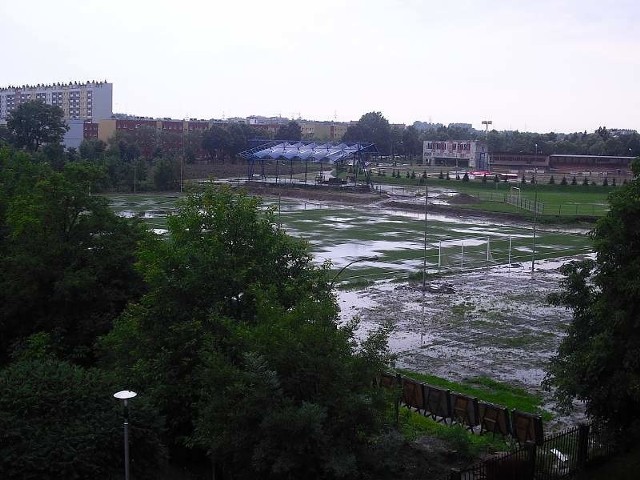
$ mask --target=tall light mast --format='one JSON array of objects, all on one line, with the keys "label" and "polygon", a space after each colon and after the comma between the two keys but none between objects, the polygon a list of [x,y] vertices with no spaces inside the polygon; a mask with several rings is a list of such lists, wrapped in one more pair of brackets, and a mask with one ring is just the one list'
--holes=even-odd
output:
[{"label": "tall light mast", "polygon": [[486,166],[488,171],[490,171],[490,159],[488,149],[488,129],[492,122],[491,120],[484,120],[481,122],[485,127],[485,136],[486,150],[485,154],[486,158]]}]

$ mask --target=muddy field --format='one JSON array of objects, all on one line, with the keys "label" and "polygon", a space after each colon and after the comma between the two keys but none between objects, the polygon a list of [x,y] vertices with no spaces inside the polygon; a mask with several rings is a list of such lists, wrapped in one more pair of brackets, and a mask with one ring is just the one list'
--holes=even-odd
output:
[{"label": "muddy field", "polygon": [[[590,253],[583,231],[569,230],[538,231],[538,247],[546,259],[538,259],[531,273],[531,226],[502,218],[462,217],[455,211],[446,211],[447,192],[433,192],[433,203],[442,202],[445,214],[429,214],[428,233],[428,272],[433,275],[437,273],[436,262],[442,239],[453,244],[452,251],[459,256],[456,245],[466,243],[465,261],[471,257],[473,241],[478,243],[479,253],[484,257],[483,239],[491,237],[492,261],[430,276],[427,292],[422,292],[422,282],[414,275],[420,272],[424,256],[424,214],[416,211],[415,205],[425,201],[403,191],[403,195],[363,196],[349,202],[339,198],[266,199],[267,204],[279,210],[278,217],[287,232],[308,240],[318,262],[329,260],[337,270],[359,258],[375,255],[380,258],[376,262],[363,261],[350,266],[338,279],[352,289],[337,291],[343,321],[357,315],[361,318],[361,336],[387,320],[394,325],[389,347],[397,354],[397,366],[454,380],[482,375],[520,385],[534,392],[540,392],[546,363],[556,350],[571,316],[570,311],[547,304],[547,295],[558,289],[562,278],[557,268],[564,262]],[[161,233],[163,219],[172,209],[175,197],[135,198],[128,196],[113,196],[112,204],[120,214],[142,216]],[[514,257],[510,267],[505,252],[507,237],[514,245]],[[557,417],[556,424],[571,420],[565,417]]]}]

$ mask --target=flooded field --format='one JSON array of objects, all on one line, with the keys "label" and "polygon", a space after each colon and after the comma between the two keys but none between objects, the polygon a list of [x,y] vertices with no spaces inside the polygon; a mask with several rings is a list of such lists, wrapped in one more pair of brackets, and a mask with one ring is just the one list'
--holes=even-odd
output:
[{"label": "flooded field", "polygon": [[[361,335],[388,320],[395,326],[389,344],[397,356],[397,366],[456,380],[481,375],[518,384],[539,393],[546,362],[555,352],[571,315],[568,310],[547,305],[547,295],[558,288],[561,277],[557,269],[563,262],[590,254],[590,246],[584,232],[537,228],[534,257],[533,231],[530,225],[499,223],[478,218],[457,218],[440,215],[428,215],[425,228],[424,214],[386,209],[383,205],[346,206],[320,202],[274,200],[266,203],[276,210],[279,221],[287,233],[307,239],[318,263],[329,260],[337,270],[353,262],[336,280],[348,288],[336,292],[344,321],[356,315],[361,318]],[[164,218],[171,212],[175,198],[163,197],[157,202],[125,196],[112,198],[114,209],[123,215],[137,215],[146,219],[155,230],[162,231]],[[425,259],[425,230],[428,290],[423,293],[421,275]],[[530,267],[535,256],[534,272]]]}]

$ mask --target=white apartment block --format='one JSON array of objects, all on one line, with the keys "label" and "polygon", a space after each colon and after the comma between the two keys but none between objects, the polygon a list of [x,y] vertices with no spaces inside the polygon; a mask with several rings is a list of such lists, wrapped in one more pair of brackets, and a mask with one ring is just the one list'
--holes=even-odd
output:
[{"label": "white apartment block", "polygon": [[39,100],[47,104],[60,107],[64,113],[64,119],[68,121],[77,120],[88,120],[96,122],[102,119],[111,118],[112,114],[113,92],[113,83],[92,81],[84,83],[73,82],[66,84],[61,83],[0,87],[0,123],[5,123],[10,113],[22,103],[32,100]]}]

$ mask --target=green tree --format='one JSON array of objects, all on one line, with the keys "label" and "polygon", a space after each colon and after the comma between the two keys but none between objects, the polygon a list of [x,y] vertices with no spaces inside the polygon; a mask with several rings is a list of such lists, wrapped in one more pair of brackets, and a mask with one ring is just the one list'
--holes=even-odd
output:
[{"label": "green tree", "polygon": [[250,127],[243,124],[236,123],[228,125],[228,129],[231,139],[229,150],[230,155],[234,158],[241,152],[248,148],[248,140],[254,136]]},{"label": "green tree", "polygon": [[414,158],[422,154],[423,147],[422,142],[420,138],[419,132],[414,126],[410,126],[402,131],[402,144],[403,144],[405,153],[409,155],[412,163]]},{"label": "green tree", "polygon": [[[10,365],[0,370],[0,429],[2,436],[0,443],[0,477],[7,480],[66,478],[115,478],[121,475],[124,468],[122,452],[122,407],[112,394],[123,388],[110,374],[96,369],[86,369],[42,354],[40,358],[19,358]],[[130,417],[131,472],[137,478],[158,479],[158,466],[162,464],[165,450],[160,441],[160,427],[157,414],[150,407],[143,393],[134,402]]]},{"label": "green tree", "polygon": [[382,116],[381,112],[369,112],[361,117],[356,124],[348,127],[343,137],[343,141],[366,141],[374,143],[382,154],[388,155],[391,151],[391,128],[387,119]]},{"label": "green tree", "polygon": [[553,303],[568,306],[573,312],[573,320],[548,371],[547,384],[555,386],[557,396],[566,407],[574,399],[585,400],[588,414],[597,419],[607,421],[614,429],[637,433],[640,422],[640,331],[638,322],[640,317],[640,304],[638,297],[640,270],[640,164],[633,165],[634,180],[610,194],[610,208],[606,216],[599,220],[591,234],[596,255],[595,259],[573,262],[563,267],[565,278],[561,292],[550,297]]},{"label": "green tree", "polygon": [[275,139],[280,140],[286,140],[297,141],[301,140],[302,136],[302,127],[295,121],[291,121],[286,124],[279,127],[275,135]]},{"label": "green tree", "polygon": [[94,161],[98,160],[102,157],[106,150],[107,144],[103,141],[96,138],[91,138],[83,140],[79,147],[80,157],[85,160]]},{"label": "green tree", "polygon": [[224,164],[224,159],[228,151],[232,144],[232,138],[228,131],[221,126],[213,125],[202,133],[202,147],[211,161],[220,159]]},{"label": "green tree", "polygon": [[7,144],[13,143],[11,134],[9,130],[6,126],[7,125],[0,125],[0,147]]},{"label": "green tree", "polygon": [[29,159],[10,152],[0,152],[0,190],[8,192],[0,198],[0,250],[0,364],[7,360],[7,355],[31,334],[41,331],[51,333],[63,357],[82,362],[92,362],[92,349],[96,338],[110,330],[112,319],[120,313],[128,301],[140,295],[143,283],[133,268],[135,246],[146,234],[143,224],[114,216],[103,197],[91,195],[91,189],[101,174],[97,169],[80,163],[67,164],[62,172],[53,172],[46,164],[33,165]]},{"label": "green tree", "polygon": [[179,162],[168,158],[159,158],[155,163],[153,173],[153,177],[154,187],[158,190],[162,191],[175,190],[179,190],[180,186],[179,184],[180,180],[180,166]]},{"label": "green tree", "polygon": [[60,144],[65,134],[69,128],[63,120],[64,115],[63,111],[59,107],[46,104],[40,101],[29,101],[19,105],[11,112],[7,121],[7,126],[14,143],[17,148],[25,148],[30,151],[37,151],[42,145],[49,144]]},{"label": "green tree", "polygon": [[166,420],[174,454],[186,446],[194,453],[207,454],[232,478],[332,478],[356,474],[359,457],[380,430],[385,408],[383,393],[372,386],[372,380],[387,362],[384,331],[358,347],[354,340],[354,325],[338,327],[337,310],[326,267],[314,267],[306,242],[288,236],[279,228],[273,209],[262,210],[260,200],[224,188],[194,193],[180,204],[178,213],[167,221],[169,233],[167,240],[146,242],[141,250],[139,266],[150,289],[138,304],[132,305],[100,345],[124,378],[131,378],[136,387],[149,392]]}]

